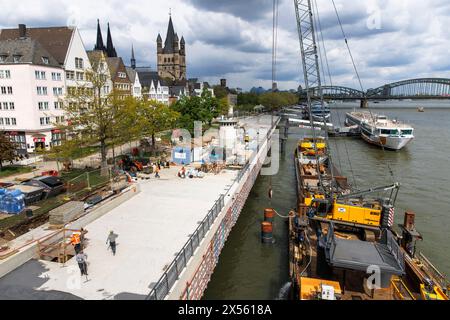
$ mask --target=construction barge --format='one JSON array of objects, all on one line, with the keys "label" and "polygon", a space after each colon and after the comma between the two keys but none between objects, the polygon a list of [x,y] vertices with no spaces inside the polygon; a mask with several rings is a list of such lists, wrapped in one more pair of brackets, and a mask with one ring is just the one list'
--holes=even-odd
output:
[{"label": "construction barge", "polygon": [[[400,233],[394,230],[395,201],[399,190],[399,184],[353,193],[346,177],[340,175],[339,171],[332,165],[328,152],[326,139],[318,137],[301,139],[295,152],[295,167],[297,180],[298,202],[297,212],[291,212],[289,220],[289,240],[290,274],[292,281],[293,299],[307,300],[448,300],[450,289],[449,282],[422,253],[416,253],[416,242],[422,240],[422,235],[414,228],[415,213],[406,212],[403,225],[399,225]],[[374,193],[385,193],[388,197],[374,197]]]}]

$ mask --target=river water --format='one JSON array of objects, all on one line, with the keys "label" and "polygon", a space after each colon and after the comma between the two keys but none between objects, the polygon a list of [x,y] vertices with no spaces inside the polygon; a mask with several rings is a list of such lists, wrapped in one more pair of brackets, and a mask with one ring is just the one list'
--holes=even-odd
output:
[{"label": "river water", "polygon": [[[416,139],[400,152],[383,151],[366,143],[358,138],[332,138],[330,145],[332,155],[336,164],[351,181],[355,180],[359,189],[387,185],[395,179],[402,184],[396,206],[396,223],[402,223],[404,211],[410,210],[416,213],[416,226],[425,239],[418,247],[444,274],[450,275],[450,102],[397,101],[371,104],[372,111],[412,124],[415,129]],[[295,177],[293,155],[298,140],[308,133],[305,129],[291,128],[285,154],[280,155],[280,172],[274,177],[260,176],[257,181],[238,221],[231,233],[204,297],[206,300],[251,299],[264,300],[285,299],[289,288],[287,224],[283,218],[276,218],[274,234],[276,241],[273,245],[262,245],[260,238],[260,224],[263,219],[264,208],[273,207],[281,214],[286,214],[295,207],[296,200]],[[333,123],[344,122],[345,113],[358,105],[338,104],[333,113]],[[274,197],[271,204],[267,196],[270,183],[273,185]],[[416,112],[419,105],[425,107],[425,113]],[[389,173],[387,163],[392,167],[394,178]]]}]

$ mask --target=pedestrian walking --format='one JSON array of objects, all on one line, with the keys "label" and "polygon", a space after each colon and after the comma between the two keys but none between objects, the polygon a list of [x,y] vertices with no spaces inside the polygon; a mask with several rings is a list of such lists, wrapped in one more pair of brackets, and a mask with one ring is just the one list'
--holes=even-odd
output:
[{"label": "pedestrian walking", "polygon": [[76,255],[76,260],[80,269],[81,275],[81,276],[85,275],[87,279],[88,274],[87,271],[87,255],[82,251]]},{"label": "pedestrian walking", "polygon": [[118,235],[113,232],[114,231],[110,231],[110,235],[109,233],[106,243],[107,245],[109,242],[109,247],[110,247],[114,256],[115,256],[116,252],[116,240],[118,236]]},{"label": "pedestrian walking", "polygon": [[161,169],[160,170],[160,166],[157,166],[155,172],[155,178],[158,178],[159,180],[160,176],[159,174]]}]

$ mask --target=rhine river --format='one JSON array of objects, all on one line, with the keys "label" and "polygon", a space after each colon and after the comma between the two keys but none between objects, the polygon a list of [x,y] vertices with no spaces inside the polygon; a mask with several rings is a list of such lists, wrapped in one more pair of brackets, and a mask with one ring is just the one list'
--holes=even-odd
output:
[{"label": "rhine river", "polygon": [[[415,101],[396,101],[369,105],[374,113],[381,113],[412,125],[415,129],[415,140],[400,152],[383,151],[366,143],[358,138],[331,138],[331,152],[336,165],[353,181],[352,166],[358,189],[364,189],[374,186],[382,186],[391,184],[393,180],[387,166],[388,162],[394,173],[395,179],[402,184],[396,206],[396,223],[402,223],[404,211],[410,210],[416,213],[416,226],[425,239],[418,247],[443,273],[450,276],[450,101],[427,102]],[[293,155],[298,140],[308,133],[305,129],[291,128],[286,150],[281,156],[279,173],[271,178],[264,176],[259,177],[244,208],[240,218],[230,235],[203,299],[255,299],[260,300],[285,299],[289,286],[287,224],[282,218],[276,218],[274,234],[277,243],[271,245],[262,245],[260,238],[260,224],[263,219],[264,208],[273,207],[281,214],[286,214],[295,207],[296,200],[295,177]],[[333,123],[344,122],[346,112],[351,111],[355,105],[338,105],[338,109],[333,111]],[[271,181],[274,197],[271,204],[267,196]],[[420,113],[416,110],[419,105],[425,107],[425,113]],[[347,149],[351,161],[348,160]]]}]

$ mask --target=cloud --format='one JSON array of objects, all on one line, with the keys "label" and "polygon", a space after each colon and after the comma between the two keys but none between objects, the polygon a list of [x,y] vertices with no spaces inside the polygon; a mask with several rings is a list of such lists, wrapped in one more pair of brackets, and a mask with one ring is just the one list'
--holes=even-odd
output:
[{"label": "cloud", "polygon": [[[0,0],[0,28],[16,27],[21,22],[31,27],[46,26],[77,25],[88,51],[94,47],[97,17],[101,21],[106,38],[106,22],[110,22],[115,46],[119,54],[129,63],[132,43],[135,48],[138,65],[156,67],[156,38],[159,32],[165,38],[170,7],[176,32],[186,38],[188,69],[188,77],[196,77],[216,84],[220,78],[227,77],[229,85],[246,89],[260,85],[267,88],[271,87],[272,13],[272,0],[185,0],[130,0],[126,2],[115,0],[80,0],[76,1],[60,0]],[[450,3],[446,0],[334,0],[355,61],[365,87],[377,87],[392,81],[420,77],[448,77],[450,70],[448,55],[450,48],[447,27],[450,23]],[[358,88],[359,86],[331,1],[317,1],[320,19],[319,40],[323,37],[330,69],[334,84]],[[303,78],[294,6],[292,0],[280,0],[279,12],[278,73],[279,87],[285,89],[295,88],[303,82]]]},{"label": "cloud", "polygon": [[273,15],[272,11],[273,5],[273,0],[225,0],[227,1],[219,0],[189,0],[190,3],[198,9],[213,12],[220,12],[229,14],[247,21],[252,21],[261,19],[265,18],[269,15]]}]

